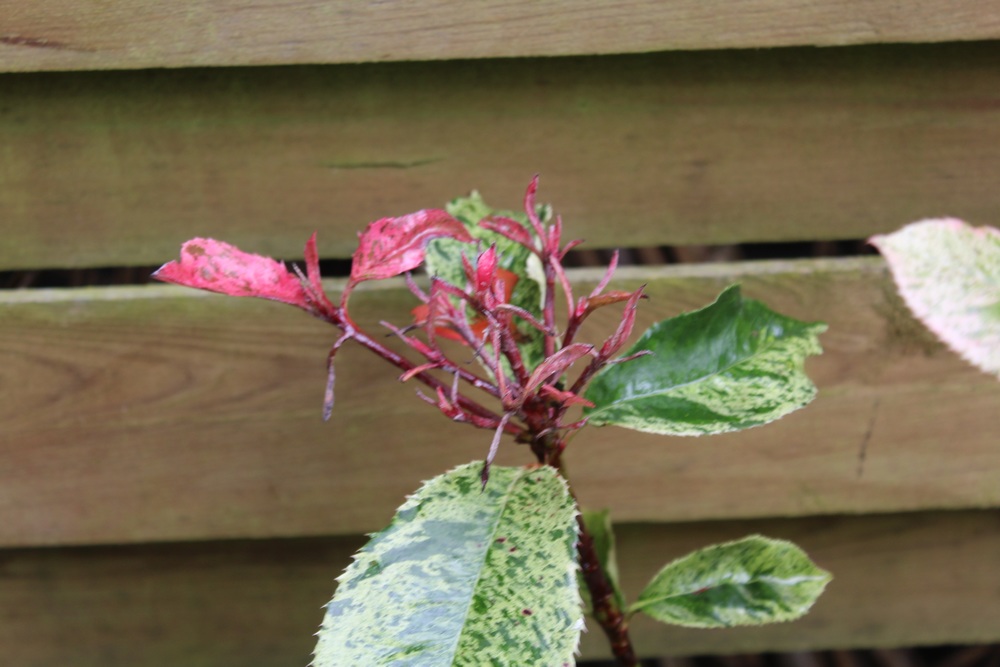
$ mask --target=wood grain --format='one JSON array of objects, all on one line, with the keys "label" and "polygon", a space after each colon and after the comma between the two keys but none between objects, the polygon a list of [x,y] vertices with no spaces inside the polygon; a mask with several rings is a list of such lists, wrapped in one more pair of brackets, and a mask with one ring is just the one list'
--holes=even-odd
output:
[{"label": "wood grain", "polygon": [[[329,424],[320,420],[326,354],[335,332],[304,314],[270,302],[216,297],[164,286],[142,288],[15,292],[4,295],[0,325],[0,382],[5,389],[0,438],[0,544],[25,546],[254,537],[362,534],[380,527],[417,483],[453,466],[485,456],[490,434],[452,423],[413,396],[414,386],[397,384],[395,372],[374,357],[348,345],[338,356],[338,401]],[[945,350],[909,316],[893,290],[881,259],[789,263],[771,262],[622,271],[617,284],[626,288],[647,282],[651,300],[643,306],[637,332],[654,320],[707,304],[729,281],[740,280],[749,296],[763,299],[774,309],[805,320],[825,319],[831,328],[822,338],[827,354],[809,361],[808,370],[820,388],[819,398],[807,408],[766,427],[710,438],[665,438],[608,427],[585,432],[573,442],[568,468],[584,504],[612,507],[622,521],[665,521],[999,506],[1000,455],[994,430],[1000,385]],[[356,294],[352,301],[359,322],[404,321],[413,297],[391,282]],[[599,340],[613,330],[617,315],[609,310],[594,317],[587,335]],[[531,459],[523,448],[505,442],[499,461],[515,464]],[[583,287],[598,274],[587,271],[574,275]]]},{"label": "wood grain", "polygon": [[174,256],[181,241],[194,236],[214,236],[269,254],[298,258],[305,239],[317,229],[324,256],[349,256],[359,230],[370,220],[436,206],[477,187],[492,205],[517,209],[532,173],[542,173],[541,198],[554,203],[573,233],[595,247],[672,245],[863,238],[924,217],[953,215],[981,224],[997,224],[1000,214],[994,176],[1000,169],[1000,42],[994,43],[665,54],[646,56],[346,66],[16,75],[0,76],[0,269],[158,264]]},{"label": "wood grain", "polygon": [[[334,589],[334,578],[362,542],[357,538],[307,539],[0,551],[0,639],[8,661],[20,667],[76,666],[217,667],[266,667],[307,664],[324,605]],[[795,540],[836,577],[810,614],[801,621],[761,628],[703,631],[672,628],[637,619],[632,628],[641,654],[650,656],[839,648],[864,648],[990,642],[1000,639],[996,618],[1000,615],[1000,576],[995,565],[1000,555],[1000,526],[995,512],[960,512],[663,525],[626,525],[617,527],[624,589],[632,599],[662,564],[695,548],[756,533]],[[593,630],[583,635],[582,654],[587,659],[606,655],[602,634]]]},{"label": "wood grain", "polygon": [[199,0],[178,5],[124,0],[82,4],[65,0],[38,0],[28,4],[5,0],[0,3],[0,70],[16,71],[103,69],[455,59],[629,53],[682,49],[704,49],[993,39],[1000,36],[1000,9],[990,3],[915,0],[903,6],[886,0],[828,3],[815,0],[747,0],[737,3],[706,3],[698,0],[609,2],[605,0],[534,2],[431,0],[415,4],[400,1],[361,3],[350,0],[246,3]]}]

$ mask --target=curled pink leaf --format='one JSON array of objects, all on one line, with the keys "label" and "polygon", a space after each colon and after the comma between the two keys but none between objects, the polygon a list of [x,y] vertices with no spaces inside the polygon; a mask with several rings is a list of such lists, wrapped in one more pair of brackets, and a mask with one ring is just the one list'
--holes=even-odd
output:
[{"label": "curled pink leaf", "polygon": [[245,252],[232,245],[212,239],[196,238],[185,242],[182,246],[179,259],[167,263],[154,273],[152,277],[162,281],[233,296],[251,296],[279,301],[313,312],[307,292],[300,279],[280,262],[270,258]]},{"label": "curled pink leaf", "polygon": [[437,237],[447,237],[472,244],[473,240],[462,224],[443,209],[427,209],[396,218],[384,218],[371,223],[360,236],[359,246],[354,253],[350,279],[352,285],[368,280],[390,278],[414,269],[424,262],[427,242]]},{"label": "curled pink leaf", "polygon": [[528,229],[518,221],[511,218],[500,216],[485,217],[478,225],[483,228],[501,235],[510,240],[532,250],[536,250],[534,240]]},{"label": "curled pink leaf", "polygon": [[531,224],[539,238],[544,241],[546,237],[544,228],[538,216],[535,206],[535,196],[537,192],[539,177],[537,173],[533,178],[526,190],[524,198],[524,208]]},{"label": "curled pink leaf", "polygon": [[638,301],[642,298],[645,286],[642,286],[630,295],[625,306],[622,319],[614,334],[607,339],[603,345],[600,352],[600,358],[605,360],[610,358],[622,348],[630,335],[633,329],[635,321]]},{"label": "curled pink leaf", "polygon": [[524,388],[524,393],[529,394],[544,384],[552,376],[560,376],[574,363],[582,357],[593,352],[593,346],[581,343],[575,343],[563,348],[537,366]]},{"label": "curled pink leaf", "polygon": [[475,290],[477,295],[481,296],[492,292],[493,284],[497,277],[497,273],[498,261],[495,243],[479,255],[477,262],[475,278]]}]

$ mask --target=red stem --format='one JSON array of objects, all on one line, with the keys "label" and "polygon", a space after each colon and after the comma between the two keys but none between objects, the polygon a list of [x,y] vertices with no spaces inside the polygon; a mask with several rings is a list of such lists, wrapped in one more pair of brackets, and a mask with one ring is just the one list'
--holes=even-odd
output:
[{"label": "red stem", "polygon": [[[357,327],[353,321],[345,313],[339,325],[353,340],[403,371],[409,371],[416,367],[414,363],[391,350],[369,336]],[[457,398],[457,402],[460,407],[471,413],[494,421],[494,427],[500,424],[502,417],[474,400],[460,394]],[[451,387],[427,372],[420,372],[413,378],[436,390],[441,389],[447,394],[451,394]],[[504,431],[517,436],[522,435],[523,429],[508,422]],[[487,387],[480,387],[487,391],[492,390],[493,395],[498,395],[496,388],[488,384]]]},{"label": "red stem", "polygon": [[590,593],[593,609],[592,614],[609,640],[614,657],[621,667],[637,667],[639,663],[629,636],[627,619],[617,603],[614,590],[607,578],[596,553],[592,537],[587,530],[581,514],[577,514],[577,520],[580,532],[577,547],[582,575]]}]

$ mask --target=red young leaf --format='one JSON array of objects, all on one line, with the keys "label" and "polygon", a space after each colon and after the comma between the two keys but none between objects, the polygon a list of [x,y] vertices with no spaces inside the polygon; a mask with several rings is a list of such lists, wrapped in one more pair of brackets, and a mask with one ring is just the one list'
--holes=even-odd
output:
[{"label": "red young leaf", "polygon": [[281,263],[271,258],[244,252],[229,244],[211,239],[195,238],[184,243],[181,249],[180,258],[164,265],[153,274],[154,279],[233,296],[251,296],[280,301],[311,311],[307,294],[299,278]]},{"label": "red young leaf", "polygon": [[474,289],[476,294],[482,295],[491,290],[497,273],[497,259],[496,244],[480,254],[477,261],[475,281]]},{"label": "red young leaf", "polygon": [[427,209],[396,218],[384,218],[371,223],[361,235],[359,245],[354,254],[350,279],[352,285],[368,280],[390,278],[414,269],[424,261],[427,242],[436,237],[447,237],[470,243],[475,242],[461,223],[442,209]]},{"label": "red young leaf", "polygon": [[560,350],[537,366],[523,389],[526,394],[530,393],[544,384],[547,379],[554,375],[560,375],[564,372],[574,363],[582,357],[593,352],[593,346],[581,343],[574,343]]},{"label": "red young leaf", "polygon": [[519,222],[513,219],[501,216],[491,216],[480,221],[479,226],[490,231],[497,233],[529,249],[535,249],[535,244],[531,234],[526,227]]}]

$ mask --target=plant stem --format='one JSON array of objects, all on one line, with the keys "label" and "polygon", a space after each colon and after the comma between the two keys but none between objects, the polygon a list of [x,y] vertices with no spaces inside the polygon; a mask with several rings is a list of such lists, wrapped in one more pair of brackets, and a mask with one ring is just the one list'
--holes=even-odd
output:
[{"label": "plant stem", "polygon": [[[593,539],[583,519],[582,513],[577,513],[577,520],[579,531],[577,546],[581,574],[590,594],[593,618],[598,622],[609,641],[612,652],[620,667],[638,667],[639,663],[630,638],[627,619],[617,600],[613,586],[610,582],[597,554]],[[579,502],[558,456],[562,449],[558,447],[554,463],[550,458],[550,464],[555,467],[566,482],[571,494],[579,508]]]},{"label": "plant stem", "polygon": [[590,593],[593,608],[592,615],[601,627],[610,642],[612,652],[618,664],[624,667],[637,667],[639,663],[629,636],[627,619],[616,601],[614,591],[601,565],[595,549],[592,537],[587,530],[581,513],[576,517],[580,529],[577,547],[582,575]]}]

